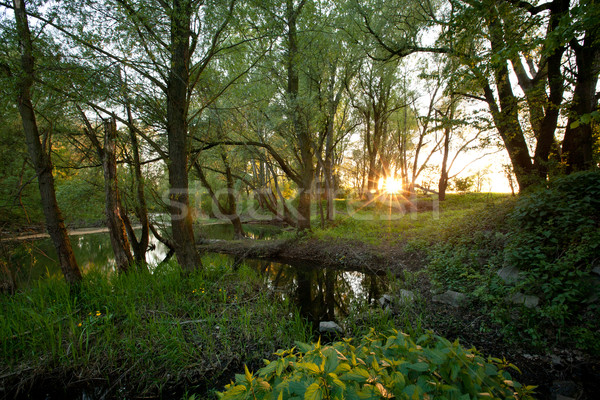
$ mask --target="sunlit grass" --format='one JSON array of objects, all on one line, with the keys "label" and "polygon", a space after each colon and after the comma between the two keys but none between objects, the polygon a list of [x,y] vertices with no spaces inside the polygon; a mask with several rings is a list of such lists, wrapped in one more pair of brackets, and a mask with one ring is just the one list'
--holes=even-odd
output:
[{"label": "sunlit grass", "polygon": [[362,241],[372,244],[395,243],[417,240],[421,242],[433,242],[441,240],[448,234],[459,228],[466,217],[471,215],[475,218],[486,209],[488,213],[490,208],[510,200],[510,195],[502,194],[449,194],[446,201],[440,202],[433,196],[426,196],[410,199],[398,199],[367,202],[356,200],[338,200],[336,220],[332,225],[323,229],[315,229],[314,236],[323,239],[330,239],[337,238]]}]

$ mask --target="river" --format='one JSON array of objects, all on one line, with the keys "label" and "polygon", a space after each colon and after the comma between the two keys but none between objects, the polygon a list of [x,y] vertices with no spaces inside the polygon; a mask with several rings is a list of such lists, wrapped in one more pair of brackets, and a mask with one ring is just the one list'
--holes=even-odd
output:
[{"label": "river", "polygon": [[[240,260],[227,255],[210,253],[204,255],[204,264],[208,266],[222,264],[237,266],[243,263],[259,273],[266,287],[280,297],[292,300],[299,308],[303,316],[312,322],[316,328],[319,321],[338,320],[349,314],[354,304],[367,302],[372,303],[387,291],[386,277],[367,271],[355,271],[323,267],[319,265],[287,261],[250,259]],[[4,256],[19,287],[24,288],[32,285],[39,280],[51,277],[62,277],[53,246],[49,238],[38,238],[12,242],[8,252],[6,242],[3,243],[4,252],[10,254]],[[115,264],[109,237],[107,232],[93,233],[79,232],[71,236],[75,256],[84,273],[92,269],[99,269],[108,274],[115,273]],[[228,224],[211,224],[198,227],[204,238],[212,239],[231,240],[233,236],[232,226]],[[270,225],[255,225],[249,224],[244,226],[249,239],[269,239],[280,233],[280,229]],[[153,250],[148,251],[146,258],[151,270],[164,259],[168,251],[166,247],[151,235],[150,244]]]}]

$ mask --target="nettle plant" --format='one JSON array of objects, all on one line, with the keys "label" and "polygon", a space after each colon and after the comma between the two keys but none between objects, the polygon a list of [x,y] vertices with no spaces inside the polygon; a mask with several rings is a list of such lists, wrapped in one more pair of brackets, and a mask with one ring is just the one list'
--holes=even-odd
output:
[{"label": "nettle plant", "polygon": [[459,399],[483,398],[498,399],[532,399],[533,386],[523,386],[511,378],[507,368],[519,369],[506,361],[493,358],[484,359],[475,349],[466,350],[456,341],[452,343],[445,339],[431,334],[424,334],[415,341],[409,335],[394,330],[387,334],[380,334],[372,331],[355,345],[353,338],[325,346],[318,343],[312,345],[297,343],[297,347],[277,352],[278,360],[266,361],[266,366],[253,375],[246,367],[245,374],[236,375],[235,381],[226,386],[226,391],[218,394],[220,399],[226,400],[241,399],[302,399],[309,400],[332,399]]}]

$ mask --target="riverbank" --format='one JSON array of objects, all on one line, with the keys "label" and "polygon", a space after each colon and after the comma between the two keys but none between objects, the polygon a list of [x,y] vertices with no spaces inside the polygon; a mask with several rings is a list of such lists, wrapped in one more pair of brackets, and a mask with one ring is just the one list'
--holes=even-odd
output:
[{"label": "riverbank", "polygon": [[[539,385],[539,398],[556,398],[556,393],[575,398],[592,398],[600,389],[598,294],[600,279],[593,270],[598,232],[597,204],[581,195],[594,186],[585,176],[581,180],[557,184],[558,188],[542,189],[518,200],[509,196],[480,195],[452,196],[436,210],[390,217],[379,210],[362,211],[359,218],[340,218],[328,229],[316,229],[311,234],[278,241],[226,243],[212,240],[199,245],[202,250],[259,258],[298,259],[324,267],[359,268],[386,272],[399,279],[399,287],[389,293],[395,317],[411,319],[409,323],[476,347],[486,353],[512,360],[524,371],[520,380],[527,384]],[[402,301],[404,290],[417,299],[407,310]],[[532,254],[538,254],[539,260],[523,261]]]},{"label": "riverbank", "polygon": [[[295,340],[306,341],[317,338],[301,316],[301,306],[247,268],[244,259],[258,258],[300,261],[309,268],[324,271],[315,286],[303,286],[295,275],[286,277],[296,290],[316,300],[321,310],[340,300],[327,291],[337,283],[364,288],[361,297],[348,306],[344,317],[337,320],[345,337],[359,337],[372,328],[383,331],[395,328],[417,337],[428,329],[451,340],[458,339],[467,347],[475,346],[485,354],[510,360],[524,372],[515,378],[527,385],[538,385],[538,399],[556,399],[556,395],[591,400],[600,389],[600,364],[598,360],[598,301],[592,296],[598,229],[596,197],[580,195],[592,182],[572,182],[556,192],[540,191],[518,200],[498,195],[450,196],[447,202],[433,207],[423,207],[419,213],[383,213],[380,205],[361,209],[352,217],[341,213],[332,225],[303,235],[284,233],[276,240],[205,240],[198,244],[201,251],[233,254],[231,262],[214,259],[203,262],[205,269],[184,279],[175,265],[151,275],[108,276],[92,272],[81,291],[71,295],[60,280],[41,281],[37,286],[2,299],[0,326],[2,358],[0,387],[13,394],[50,387],[49,381],[59,382],[74,393],[97,393],[91,397],[180,396],[187,392],[207,399],[248,362],[252,370],[262,366],[262,358],[271,359],[276,348],[290,348]],[[370,289],[372,281],[328,273],[332,268],[361,269],[383,273],[376,278],[386,281],[385,292]],[[509,262],[519,268],[512,283],[503,269]],[[532,253],[545,256],[544,263],[519,261]],[[540,273],[554,274],[559,284],[549,287]],[[262,272],[280,280],[280,273],[266,268]],[[230,294],[243,295],[244,303],[230,299]],[[555,254],[567,254],[570,258],[556,258]],[[547,242],[557,245],[547,251]],[[524,303],[537,298],[537,304]]]}]

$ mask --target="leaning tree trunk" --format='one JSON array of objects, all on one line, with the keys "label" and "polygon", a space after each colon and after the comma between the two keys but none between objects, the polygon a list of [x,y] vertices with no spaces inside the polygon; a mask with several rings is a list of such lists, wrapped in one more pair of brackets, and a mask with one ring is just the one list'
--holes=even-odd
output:
[{"label": "leaning tree trunk", "polygon": [[[131,224],[126,222],[127,231],[131,242],[135,260],[139,268],[145,271],[147,270],[145,255],[149,245],[149,222],[148,209],[145,196],[145,183],[141,168],[141,160],[138,141],[133,123],[134,123],[131,108],[131,102],[128,93],[124,93],[124,98],[126,105],[127,115],[129,127],[129,135],[133,158],[132,162],[135,190],[137,199],[137,203],[135,207],[135,213],[142,227],[139,241],[137,238]],[[124,219],[127,217],[125,213]]]},{"label": "leaning tree trunk", "polygon": [[32,41],[27,19],[24,0],[14,0],[14,11],[21,52],[21,70],[17,76],[18,106],[21,117],[29,153],[38,178],[38,182],[43,210],[46,221],[46,227],[56,249],[62,271],[65,277],[66,282],[72,285],[81,281],[82,277],[81,272],[74,256],[70,240],[56,199],[52,164],[50,154],[44,147],[50,147],[50,137],[44,137],[44,146],[41,142],[35,115],[32,104],[30,90],[33,84],[34,68],[34,62]]},{"label": "leaning tree trunk", "polygon": [[169,157],[167,164],[169,172],[170,194],[170,210],[173,239],[177,260],[183,269],[189,271],[201,267],[201,261],[195,246],[192,215],[189,202],[188,165],[188,99],[190,52],[189,48],[191,16],[191,5],[189,0],[174,0],[172,8],[171,25],[171,64],[169,72],[167,90],[167,126]]},{"label": "leaning tree trunk", "polygon": [[[494,120],[495,125],[507,149],[520,190],[524,190],[539,180],[534,168],[518,117],[519,109],[518,100],[513,91],[509,76],[507,60],[503,60],[494,69],[494,75],[499,101],[499,107],[495,100],[493,92],[488,83],[484,84],[484,94]],[[505,45],[500,18],[494,13],[488,21],[492,51],[497,54],[501,54]]]},{"label": "leaning tree trunk", "polygon": [[115,262],[119,271],[126,272],[134,261],[132,256],[124,222],[121,216],[121,204],[118,186],[118,182],[116,158],[116,122],[114,118],[110,118],[109,120],[104,122],[104,145],[102,153],[102,161],[105,184],[105,210],[111,243],[115,257]]}]

